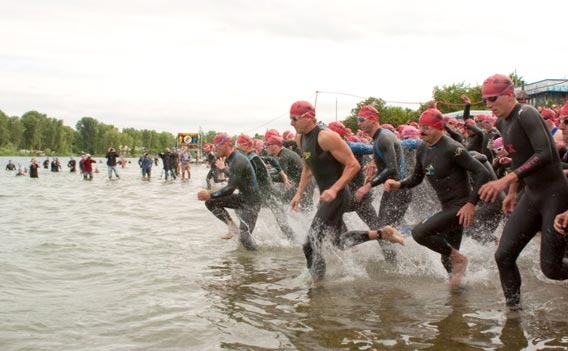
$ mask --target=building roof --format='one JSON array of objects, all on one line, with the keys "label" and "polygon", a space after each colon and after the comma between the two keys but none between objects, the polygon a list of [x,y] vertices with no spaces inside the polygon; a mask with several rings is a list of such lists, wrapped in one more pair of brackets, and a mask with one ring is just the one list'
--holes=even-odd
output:
[{"label": "building roof", "polygon": [[[568,93],[568,79],[546,79],[529,84],[525,84],[524,90],[529,96],[547,92]],[[515,89],[515,94],[519,94],[522,90],[520,86]]]}]

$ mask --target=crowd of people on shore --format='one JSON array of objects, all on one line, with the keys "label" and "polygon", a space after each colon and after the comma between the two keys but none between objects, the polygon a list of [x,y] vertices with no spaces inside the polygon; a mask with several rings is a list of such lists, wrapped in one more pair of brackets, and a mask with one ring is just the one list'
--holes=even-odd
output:
[{"label": "crowd of people on shore", "polygon": [[[371,105],[362,106],[357,117],[358,130],[355,134],[340,122],[332,122],[327,125],[317,121],[315,108],[307,101],[298,101],[290,107],[290,123],[297,133],[268,130],[263,140],[255,140],[243,133],[235,140],[226,133],[217,134],[212,143],[204,146],[210,170],[206,182],[228,181],[220,190],[201,190],[197,196],[213,214],[228,226],[228,232],[222,238],[229,239],[236,235],[247,250],[256,250],[256,245],[252,236],[260,208],[265,207],[272,211],[282,232],[292,241],[295,237],[287,222],[284,207],[300,211],[311,207],[315,187],[319,188],[319,201],[303,247],[307,267],[314,281],[324,279],[326,268],[324,242],[343,250],[368,241],[378,241],[388,262],[396,265],[398,252],[392,246],[404,243],[404,238],[397,228],[414,198],[412,190],[427,178],[441,209],[411,228],[412,238],[419,244],[439,254],[451,287],[460,287],[469,259],[459,251],[464,231],[473,229],[472,239],[497,245],[495,257],[507,306],[513,310],[521,309],[521,277],[516,261],[525,246],[540,232],[540,264],[545,277],[556,280],[568,279],[568,263],[566,259],[568,215],[568,103],[555,109],[539,109],[516,101],[512,79],[498,74],[485,79],[482,88],[483,101],[493,115],[470,116],[470,98],[461,96],[465,106],[463,119],[445,118],[434,103],[422,113],[418,121],[396,127],[380,123],[380,113]],[[342,218],[346,212],[356,212],[369,230],[348,230]],[[373,206],[371,189],[382,184],[384,189],[378,211]],[[232,218],[227,209],[235,209],[238,221]],[[502,234],[495,233],[500,223],[504,223]]]}]

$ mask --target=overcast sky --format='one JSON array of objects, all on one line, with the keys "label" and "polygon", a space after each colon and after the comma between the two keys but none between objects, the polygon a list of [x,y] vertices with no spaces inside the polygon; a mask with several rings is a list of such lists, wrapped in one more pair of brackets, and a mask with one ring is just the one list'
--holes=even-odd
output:
[{"label": "overcast sky", "polygon": [[289,129],[288,108],[296,100],[315,101],[316,91],[329,92],[317,94],[317,117],[325,122],[343,118],[364,98],[328,93],[334,92],[364,97],[374,96],[404,107],[416,108],[417,104],[403,105],[394,102],[418,103],[430,100],[433,87],[462,82],[475,86],[494,73],[508,74],[516,70],[528,83],[549,78],[568,78],[568,53],[566,17],[568,1],[539,1],[526,5],[504,1],[370,1],[357,0],[341,1],[181,0],[11,1],[3,0],[0,6],[0,110],[13,117],[34,109],[73,127],[80,118],[87,116],[120,128],[152,129],[171,133],[216,130],[232,133],[263,133],[268,128]]}]

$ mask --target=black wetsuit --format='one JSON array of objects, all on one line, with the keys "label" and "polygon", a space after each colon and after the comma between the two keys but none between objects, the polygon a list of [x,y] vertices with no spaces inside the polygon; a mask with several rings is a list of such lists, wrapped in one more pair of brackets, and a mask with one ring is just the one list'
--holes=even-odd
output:
[{"label": "black wetsuit", "polygon": [[543,120],[535,108],[518,103],[507,118],[499,118],[496,124],[502,135],[504,144],[512,160],[512,168],[524,185],[523,195],[505,225],[495,256],[507,305],[516,307],[520,302],[521,277],[516,262],[518,255],[539,230],[542,236],[541,240],[540,263],[544,275],[551,279],[563,280],[568,278],[568,263],[563,261],[567,238],[554,230],[553,223],[556,215],[568,210],[568,182],[560,167],[560,159],[553,140]]},{"label": "black wetsuit", "polygon": [[[466,236],[470,237],[484,244],[490,242],[495,243],[496,241],[495,231],[503,219],[502,204],[506,194],[503,191],[498,197],[497,201],[493,202],[487,202],[480,200],[477,207],[472,225],[464,229]],[[473,151],[468,152],[486,168],[490,175],[490,180],[494,180],[498,179],[494,171],[492,166],[488,161],[486,155]]]},{"label": "black wetsuit", "polygon": [[[400,142],[392,132],[381,128],[373,135],[374,143],[373,149],[375,162],[377,167],[377,174],[370,182],[372,187],[382,184],[388,179],[400,180],[405,177],[404,163],[405,165],[403,149]],[[385,192],[382,196],[378,216],[378,228],[388,225],[395,226],[399,224],[407,210],[412,198],[410,189],[401,189],[400,191],[392,193]]]},{"label": "black wetsuit", "polygon": [[[251,236],[255,226],[261,204],[256,176],[253,168],[247,157],[235,149],[229,156],[226,161],[228,168],[229,178],[227,186],[211,194],[211,198],[205,202],[206,207],[219,219],[228,224],[230,220],[230,216],[225,208],[233,208],[240,220],[240,240],[243,246],[249,250],[255,250],[256,246]],[[240,190],[238,194],[233,193],[236,189]]]},{"label": "black wetsuit", "polygon": [[260,192],[261,206],[269,208],[273,214],[279,227],[289,240],[294,240],[294,232],[288,223],[284,205],[281,201],[279,201],[276,195],[277,192],[273,185],[271,177],[267,168],[263,160],[257,155],[255,151],[251,151],[247,156],[253,167],[257,180]]},{"label": "black wetsuit", "polygon": [[33,178],[38,178],[38,172],[39,164],[35,163],[32,163],[30,166],[30,177]]},{"label": "black wetsuit", "polygon": [[16,165],[12,163],[8,163],[5,169],[9,171],[13,171],[16,170]]},{"label": "black wetsuit", "polygon": [[[388,179],[392,179],[399,180],[404,177],[404,155],[401,143],[391,131],[380,127],[373,135],[373,153],[374,159],[377,169],[377,175],[370,182],[372,187],[382,184]],[[397,226],[404,216],[410,204],[412,197],[410,189],[402,189],[397,192],[383,192],[381,199],[379,211],[374,224],[370,229],[377,230],[387,225]],[[347,247],[356,245],[362,242],[370,240],[366,231],[350,231],[342,235]],[[396,259],[396,251],[394,251],[391,243],[385,241],[379,240],[385,259],[391,263],[395,263]],[[365,197],[372,197],[369,192]]]},{"label": "black wetsuit", "polygon": [[501,136],[499,132],[496,128],[492,128],[492,129],[488,131],[484,130],[483,134],[482,145],[481,153],[485,155],[487,159],[490,164],[492,163],[494,158],[494,154],[492,150],[491,145],[493,141]]},{"label": "black wetsuit", "polygon": [[[378,229],[378,221],[379,223],[377,212],[372,203],[373,199],[372,193],[370,192],[365,195],[360,202],[357,202],[354,195],[358,189],[364,185],[365,173],[364,165],[366,164],[365,156],[373,154],[373,146],[362,143],[347,142],[355,157],[361,166],[361,168],[349,184],[349,188],[352,196],[351,198],[346,212],[356,212],[363,222],[372,230]],[[368,241],[368,234],[365,230],[365,235],[361,235],[359,239],[366,239],[363,241]],[[347,247],[355,245],[359,243],[355,239]],[[356,235],[353,231],[341,235]]]},{"label": "black wetsuit", "polygon": [[[449,257],[452,248],[459,250],[462,238],[463,226],[459,224],[459,218],[457,214],[463,205],[469,202],[476,206],[479,199],[478,191],[482,184],[488,181],[490,177],[488,172],[483,165],[476,160],[466,151],[464,147],[447,136],[443,136],[435,145],[431,146],[424,143],[418,147],[416,164],[412,176],[401,181],[401,189],[413,187],[421,183],[425,175],[434,189],[442,206],[442,210],[412,228],[412,234],[415,241],[442,255],[442,263],[449,273],[452,269]],[[468,170],[474,180],[474,189],[472,190],[469,183]]]},{"label": "black wetsuit", "polygon": [[209,166],[210,169],[206,176],[207,189],[211,189],[211,185],[210,181],[212,178],[215,183],[220,183],[226,180],[226,179],[220,177],[221,173],[221,172],[217,167],[215,163],[216,163],[217,159],[216,155],[212,152],[209,152],[206,156],[206,162]]},{"label": "black wetsuit", "polygon": [[69,160],[67,167],[70,168],[70,172],[72,172],[72,173],[76,172],[76,161],[74,159],[70,159],[72,160]]},{"label": "black wetsuit", "polygon": [[[317,280],[324,277],[326,267],[321,248],[322,242],[326,236],[336,243],[342,230],[345,226],[343,220],[343,214],[348,204],[350,197],[348,186],[337,192],[336,198],[332,201],[328,202],[320,202],[314,218],[310,226],[305,244],[303,246],[304,253],[307,260],[307,266],[313,278]],[[320,194],[331,187],[341,176],[344,169],[344,165],[335,159],[330,152],[322,150],[318,142],[318,136],[322,129],[318,125],[308,133],[302,136],[301,142],[304,159],[311,171],[319,188]]]},{"label": "black wetsuit", "polygon": [[[468,136],[464,144],[469,152],[470,151],[482,152],[483,138],[483,130],[476,125],[472,124],[465,123],[464,127],[469,131]],[[464,109],[464,120],[466,123],[469,119],[473,120],[470,115],[470,105],[466,105]]]}]

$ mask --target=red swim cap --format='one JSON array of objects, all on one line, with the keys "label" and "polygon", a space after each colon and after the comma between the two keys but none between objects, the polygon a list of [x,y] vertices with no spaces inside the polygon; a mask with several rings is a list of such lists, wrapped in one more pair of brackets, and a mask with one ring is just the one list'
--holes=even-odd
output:
[{"label": "red swim cap", "polygon": [[419,124],[431,127],[436,129],[443,130],[444,128],[444,121],[442,113],[436,109],[432,108],[428,109],[422,113],[419,119]]},{"label": "red swim cap", "polygon": [[294,135],[291,131],[287,130],[285,131],[284,131],[282,135],[283,139],[287,140],[292,139],[294,139]]},{"label": "red swim cap", "polygon": [[559,117],[568,117],[568,100],[562,107],[559,112]]},{"label": "red swim cap", "polygon": [[552,119],[552,120],[556,118],[556,114],[555,113],[552,109],[548,108],[545,108],[541,113],[542,118],[545,120]]},{"label": "red swim cap", "polygon": [[499,74],[495,74],[485,80],[482,86],[482,97],[484,98],[493,96],[508,95],[514,96],[514,85],[511,79],[507,76]]},{"label": "red swim cap", "polygon": [[248,147],[247,148],[253,147],[254,143],[253,140],[250,136],[243,134],[241,134],[238,138],[236,142],[238,146]]},{"label": "red swim cap", "polygon": [[358,114],[358,117],[362,117],[364,118],[373,120],[378,121],[379,117],[379,113],[375,107],[371,105],[366,105],[362,106]]},{"label": "red swim cap", "polygon": [[361,142],[361,139],[354,135],[353,135],[349,137],[348,140],[348,141],[355,142]]},{"label": "red swim cap", "polygon": [[403,139],[407,139],[419,135],[419,133],[418,129],[413,126],[407,126],[403,128],[401,132],[401,138]]},{"label": "red swim cap", "polygon": [[275,135],[279,136],[280,135],[278,131],[275,129],[270,129],[266,131],[265,136],[264,135],[265,140],[268,140],[271,136]]},{"label": "red swim cap", "polygon": [[226,133],[219,133],[214,137],[213,142],[214,146],[217,146],[215,147],[228,143],[232,143],[232,140],[230,136]]},{"label": "red swim cap", "polygon": [[385,124],[381,125],[381,128],[387,129],[393,132],[395,131],[395,130],[392,124]]},{"label": "red swim cap", "polygon": [[281,146],[283,145],[283,141],[282,137],[281,137],[277,135],[273,135],[266,141],[267,145],[276,145]]},{"label": "red swim cap", "polygon": [[338,121],[333,121],[335,122],[331,122],[328,124],[328,128],[340,135],[342,138],[347,134],[347,130],[343,123]]},{"label": "red swim cap", "polygon": [[292,105],[290,109],[290,116],[302,116],[302,115],[306,118],[314,118],[315,116],[315,110],[313,106],[309,102],[305,101],[298,101],[293,104]]}]

